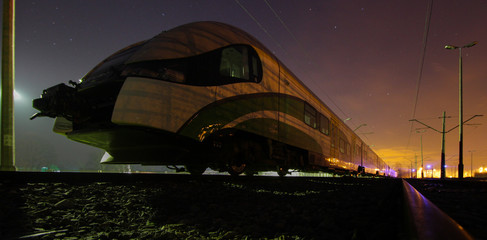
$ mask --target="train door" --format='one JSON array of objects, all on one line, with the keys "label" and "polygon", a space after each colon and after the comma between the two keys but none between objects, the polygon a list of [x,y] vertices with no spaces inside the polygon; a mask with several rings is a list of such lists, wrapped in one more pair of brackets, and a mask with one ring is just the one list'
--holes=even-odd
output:
[{"label": "train door", "polygon": [[289,127],[292,120],[289,115],[294,105],[291,98],[289,96],[293,94],[290,76],[285,73],[280,71],[279,82],[279,91],[278,110],[279,116],[278,114],[279,127],[278,125],[279,133],[279,137],[278,135],[280,141],[290,143],[292,141]]},{"label": "train door", "polygon": [[[279,99],[278,103],[279,121],[279,137],[285,142],[295,146],[299,146],[303,147],[303,143],[296,139],[296,132],[292,133],[298,129],[292,129],[291,126],[297,126],[302,125],[302,122],[305,121],[305,102],[309,102],[309,94],[306,88],[297,81],[295,76],[284,68],[279,68]],[[316,122],[316,110],[312,106],[315,119]],[[302,129],[299,131],[306,131]]]},{"label": "train door", "polygon": [[353,135],[351,141],[351,149],[350,153],[351,161],[352,164],[357,164],[357,151],[356,136]]},{"label": "train door", "polygon": [[221,76],[216,88],[215,95],[215,100],[221,104],[217,104],[220,109],[216,112],[222,116],[218,118],[223,120],[221,124],[226,124],[226,128],[236,128],[257,134],[267,135],[273,131],[261,126],[265,126],[258,119],[268,119],[269,111],[267,106],[268,101],[266,98],[256,94],[263,92],[264,86],[267,79],[263,77],[262,67],[260,63],[265,63],[259,57],[254,49],[248,46],[229,46],[221,50],[219,58],[218,75]]},{"label": "train door", "polygon": [[331,158],[338,158],[339,156],[338,146],[339,142],[339,135],[338,122],[336,119],[332,118],[331,119],[331,125],[330,138],[331,142],[330,147],[330,154]]},{"label": "train door", "polygon": [[363,174],[365,173],[363,163],[363,155],[364,157],[363,148],[363,142],[360,141],[359,145],[358,143],[357,145],[358,161],[357,165],[358,164],[359,165],[358,170],[359,173]]}]

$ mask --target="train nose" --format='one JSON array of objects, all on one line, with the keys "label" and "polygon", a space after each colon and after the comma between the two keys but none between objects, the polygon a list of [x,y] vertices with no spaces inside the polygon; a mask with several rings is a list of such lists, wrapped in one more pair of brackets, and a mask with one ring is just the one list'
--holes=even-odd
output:
[{"label": "train nose", "polygon": [[32,120],[37,117],[41,117],[43,116],[55,118],[56,117],[63,117],[69,120],[71,120],[76,111],[76,88],[68,86],[64,84],[59,84],[44,90],[40,98],[33,100],[33,107],[40,111],[32,116],[30,119]]}]

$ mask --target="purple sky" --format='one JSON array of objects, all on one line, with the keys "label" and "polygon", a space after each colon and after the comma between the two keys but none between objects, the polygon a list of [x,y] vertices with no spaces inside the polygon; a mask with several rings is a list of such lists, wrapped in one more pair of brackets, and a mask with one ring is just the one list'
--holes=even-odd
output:
[{"label": "purple sky", "polygon": [[[365,123],[357,132],[383,159],[394,167],[408,167],[416,154],[420,155],[420,135],[416,133],[417,123],[412,128],[414,133],[410,134],[417,86],[428,0],[310,1],[245,0],[197,1],[142,1],[48,0],[44,1],[16,1],[16,89],[23,97],[16,101],[17,161],[21,162],[38,152],[60,165],[75,168],[99,155],[98,150],[68,140],[51,132],[53,120],[46,118],[29,121],[28,117],[36,111],[31,108],[31,99],[38,97],[43,89],[59,83],[79,79],[104,58],[129,44],[152,37],[160,32],[189,22],[210,20],[227,23],[243,29],[261,41],[336,113],[343,119],[352,118],[346,123],[353,129]],[[458,124],[458,50],[444,50],[445,44],[462,45],[479,40],[479,45],[463,50],[464,76],[464,120],[476,114],[487,114],[487,14],[487,0],[444,0],[434,1],[415,118],[440,130],[442,111],[447,111],[447,130]],[[474,151],[474,168],[487,164],[487,116],[471,120],[476,126],[465,126],[464,133],[465,170],[470,171],[470,150]],[[428,130],[423,135],[425,165],[431,164],[439,168],[441,134]],[[458,165],[458,130],[447,133],[446,165]],[[65,163],[68,159],[72,160],[72,165]]]}]

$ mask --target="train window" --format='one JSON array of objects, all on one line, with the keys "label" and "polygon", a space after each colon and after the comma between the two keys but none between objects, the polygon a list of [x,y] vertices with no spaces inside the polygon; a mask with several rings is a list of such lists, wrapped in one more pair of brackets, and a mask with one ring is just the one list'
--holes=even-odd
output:
[{"label": "train window", "polygon": [[304,117],[304,122],[311,127],[316,129],[317,127],[317,111],[310,105],[306,103],[305,102]]},{"label": "train window", "polygon": [[247,48],[243,47],[229,47],[222,50],[220,66],[220,73],[222,76],[229,77],[238,78],[242,79],[249,80],[249,67],[248,62],[249,64],[248,57]]},{"label": "train window", "polygon": [[319,116],[319,128],[320,132],[328,136],[329,134],[329,127],[330,129],[329,119],[323,115],[321,113]]},{"label": "train window", "polygon": [[340,152],[344,154],[345,152],[346,142],[341,138],[340,137],[339,144],[339,148]]},{"label": "train window", "polygon": [[[252,73],[254,77],[256,77],[260,75],[259,70],[261,68],[257,67],[260,66],[258,57],[256,55],[252,55],[251,57],[252,65]],[[256,83],[258,80],[259,79],[255,79]]]},{"label": "train window", "polygon": [[236,81],[243,81],[260,82],[261,78],[261,71],[262,73],[260,61],[255,50],[248,46],[242,45],[234,45],[222,49],[220,61],[219,72],[222,77],[228,77],[240,80]]},{"label": "train window", "polygon": [[179,59],[173,59],[149,61],[129,64],[122,73],[122,76],[136,76],[152,78],[183,84],[201,86],[212,86],[229,84],[241,82],[260,82],[262,79],[262,65],[257,53],[252,47],[245,45],[233,45],[199,55],[191,57]]},{"label": "train window", "polygon": [[331,146],[334,150],[335,149],[337,148],[336,141],[337,131],[337,127],[336,125],[332,123],[331,126]]}]

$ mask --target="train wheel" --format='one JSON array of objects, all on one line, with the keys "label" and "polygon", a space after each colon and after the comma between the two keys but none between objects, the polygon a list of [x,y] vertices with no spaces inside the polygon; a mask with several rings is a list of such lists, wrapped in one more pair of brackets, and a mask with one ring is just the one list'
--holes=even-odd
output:
[{"label": "train wheel", "polygon": [[191,175],[198,176],[202,175],[205,171],[207,167],[205,166],[207,165],[201,165],[192,164],[188,165],[185,165],[186,170],[187,170]]},{"label": "train wheel", "polygon": [[288,170],[288,168],[282,167],[279,166],[277,172],[280,177],[283,177],[289,173]]},{"label": "train wheel", "polygon": [[245,175],[251,177],[255,176],[256,174],[257,176],[257,172],[252,170],[246,169],[245,171]]},{"label": "train wheel", "polygon": [[233,176],[237,176],[243,173],[244,173],[247,168],[248,159],[249,155],[249,145],[247,141],[241,140],[243,141],[236,141],[232,143],[231,144],[229,149],[228,154],[226,158],[227,171]]},{"label": "train wheel", "polygon": [[245,171],[246,165],[245,163],[240,163],[242,164],[233,164],[229,165],[228,170],[229,173],[233,176],[237,176],[241,174]]}]

